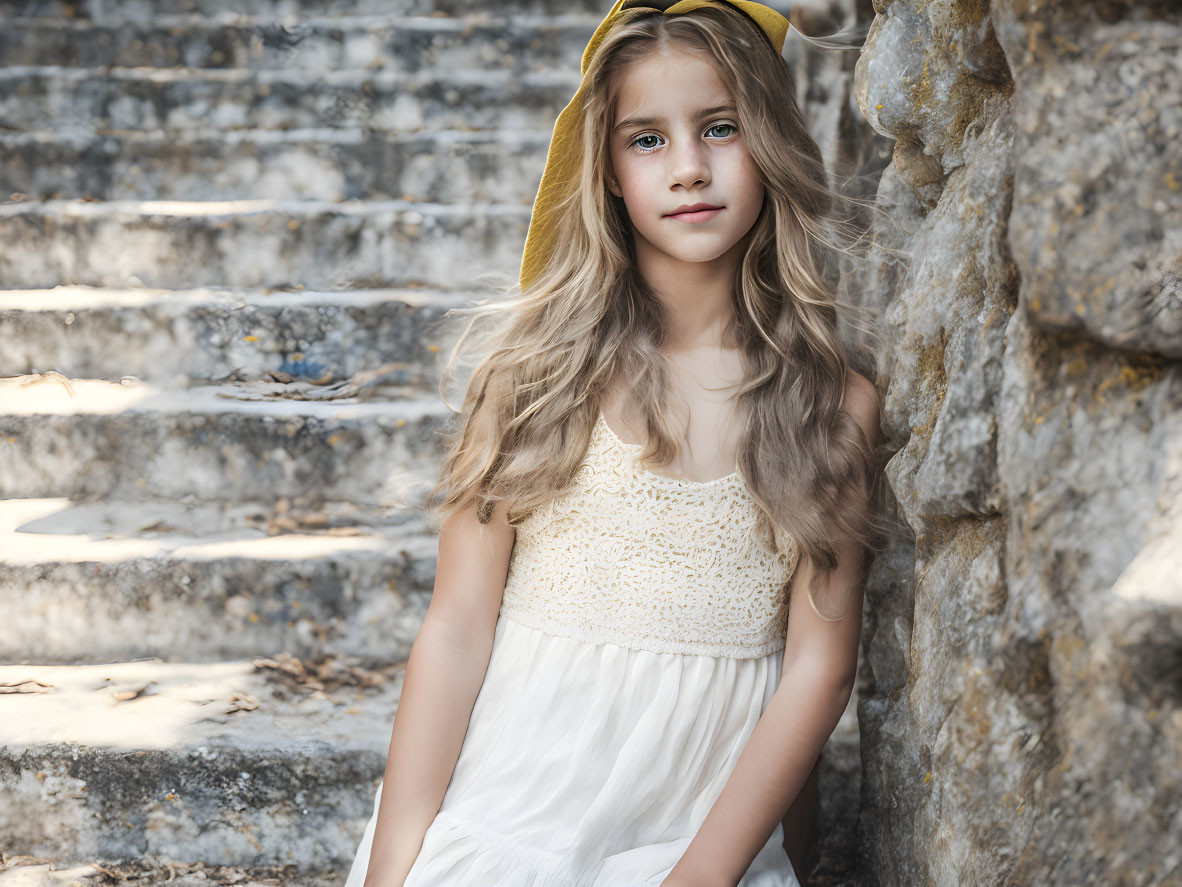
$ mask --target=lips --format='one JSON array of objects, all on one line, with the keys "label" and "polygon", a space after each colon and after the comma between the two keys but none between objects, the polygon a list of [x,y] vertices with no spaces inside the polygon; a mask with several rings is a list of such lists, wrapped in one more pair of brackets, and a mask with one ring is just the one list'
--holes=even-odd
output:
[{"label": "lips", "polygon": [[684,205],[666,215],[673,216],[707,210],[721,209],[721,205],[715,205],[701,202],[690,205]]},{"label": "lips", "polygon": [[722,211],[723,207],[713,207],[707,204],[698,204],[706,208],[682,211],[670,214],[666,218],[684,225],[698,225],[705,224],[717,217]]}]

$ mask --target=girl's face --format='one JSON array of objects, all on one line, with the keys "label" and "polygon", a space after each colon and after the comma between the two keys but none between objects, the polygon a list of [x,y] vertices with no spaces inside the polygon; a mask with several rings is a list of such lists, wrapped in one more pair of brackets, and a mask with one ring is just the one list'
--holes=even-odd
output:
[{"label": "girl's face", "polygon": [[[632,65],[621,74],[616,115],[610,141],[609,190],[624,201],[634,232],[638,259],[641,265],[714,262],[722,257],[736,262],[742,241],[761,211],[765,191],[737,127],[737,117],[730,94],[711,63],[680,50],[666,49]],[[681,207],[703,203],[720,209],[677,216]]]}]

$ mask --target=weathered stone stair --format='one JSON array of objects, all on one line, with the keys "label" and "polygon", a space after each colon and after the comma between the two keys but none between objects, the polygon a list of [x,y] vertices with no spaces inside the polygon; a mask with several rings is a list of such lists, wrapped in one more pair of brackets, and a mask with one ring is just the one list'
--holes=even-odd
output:
[{"label": "weathered stone stair", "polygon": [[77,0],[0,0],[0,380],[0,710],[0,885],[119,883],[331,885],[342,882],[381,777],[403,666],[429,600],[438,548],[433,528],[414,504],[435,475],[437,431],[449,414],[435,387],[448,345],[435,324],[448,308],[466,302],[486,272],[514,275],[553,122],[576,85],[578,56],[608,1],[515,0],[490,14],[485,0]]},{"label": "weathered stone stair", "polygon": [[199,663],[150,661],[86,666],[0,667],[0,683],[32,679],[50,685],[48,693],[19,693],[6,698],[6,786],[0,825],[11,844],[37,854],[77,857],[92,851],[104,857],[136,859],[142,856],[233,864],[293,865],[306,872],[349,857],[373,800],[365,797],[384,763],[389,721],[401,682],[396,670],[344,672],[324,690],[312,690],[277,667],[258,668],[248,660]]},{"label": "weathered stone stair", "polygon": [[438,203],[512,203],[519,199],[520,182],[537,176],[551,133],[518,129],[381,132],[358,129],[318,128],[285,130],[245,129],[210,131],[0,131],[0,147],[8,161],[0,170],[1,193],[107,195],[107,199],[177,200],[201,192],[206,200],[301,199],[328,201],[358,199],[391,200],[413,192],[431,194]]},{"label": "weathered stone stair", "polygon": [[116,882],[340,884],[373,803],[405,662],[431,594],[437,540],[416,502],[434,476],[439,425],[449,414],[436,389],[447,340],[437,323],[447,308],[466,303],[484,272],[514,273],[554,118],[574,87],[566,61],[580,50],[598,17],[566,4],[522,3],[511,19],[468,15],[481,5],[254,3],[245,17],[228,4],[0,3],[0,195],[0,282],[0,618],[0,690],[0,884]]}]

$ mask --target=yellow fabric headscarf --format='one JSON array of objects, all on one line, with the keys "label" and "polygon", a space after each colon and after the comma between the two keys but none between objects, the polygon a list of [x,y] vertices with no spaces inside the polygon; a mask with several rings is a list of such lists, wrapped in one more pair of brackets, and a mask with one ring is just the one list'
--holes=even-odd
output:
[{"label": "yellow fabric headscarf", "polygon": [[679,0],[662,9],[665,3],[660,0],[618,0],[592,35],[582,57],[581,70],[584,79],[575,94],[557,118],[539,187],[534,203],[524,248],[519,278],[523,290],[528,287],[547,262],[554,248],[556,229],[552,217],[554,207],[561,197],[562,191],[579,172],[582,140],[582,97],[587,84],[585,75],[596,50],[607,33],[621,17],[625,10],[647,8],[673,15],[708,6],[731,6],[740,10],[753,20],[767,36],[780,54],[790,23],[778,12],[753,0]]}]

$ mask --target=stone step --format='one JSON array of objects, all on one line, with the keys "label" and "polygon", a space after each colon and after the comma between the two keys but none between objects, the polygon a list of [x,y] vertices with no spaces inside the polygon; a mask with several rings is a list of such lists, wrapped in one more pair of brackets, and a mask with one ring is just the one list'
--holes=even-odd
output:
[{"label": "stone step", "polygon": [[[155,16],[192,14],[225,18],[231,20],[244,16],[255,18],[288,19],[333,15],[417,15],[446,17],[489,13],[490,3],[486,0],[0,0],[0,18],[61,18],[90,19],[107,22],[127,22],[148,20]],[[507,0],[496,5],[497,15],[530,14],[554,16],[566,13],[606,14],[613,4],[608,0]]]},{"label": "stone step", "polygon": [[517,72],[476,68],[436,69],[411,74],[379,70],[271,70],[184,68],[72,68],[20,65],[0,68],[0,118],[8,130],[38,130],[58,128],[219,131],[244,128],[281,129],[327,127],[359,127],[402,132],[444,128],[471,129],[512,128],[537,129],[552,125],[579,85],[578,69]]},{"label": "stone step", "polygon": [[344,500],[361,506],[416,507],[437,478],[441,425],[453,415],[438,393],[399,385],[322,386],[256,382],[215,384],[184,389],[166,388],[139,381],[71,380],[50,375],[0,379],[0,486],[6,498],[159,499],[194,497],[195,501],[235,503],[301,497],[314,501]]},{"label": "stone step", "polygon": [[273,887],[340,887],[341,877],[334,872],[319,876],[299,872],[294,866],[276,867],[209,866],[200,863],[154,863],[138,860],[120,863],[72,863],[41,860],[35,857],[16,857],[6,866],[0,862],[0,887],[82,887],[86,885],[123,884],[166,884],[170,887]]},{"label": "stone step", "polygon": [[406,133],[375,132],[359,129],[179,131],[81,131],[0,132],[0,195],[21,194],[37,199],[76,198],[111,200],[144,199],[173,200],[308,199],[330,201],[365,199],[458,203],[475,201],[530,205],[536,193],[552,129],[471,131],[447,130]]},{"label": "stone step", "polygon": [[57,200],[0,204],[0,278],[8,288],[37,289],[69,284],[109,287],[136,286],[176,289],[208,285],[220,286],[325,289],[400,286],[470,289],[482,274],[497,273],[508,284],[518,273],[531,207],[494,203],[443,204],[406,201],[346,201],[252,200],[213,202]]},{"label": "stone step", "polygon": [[271,372],[285,372],[295,377],[340,380],[377,366],[400,362],[402,382],[427,387],[437,384],[451,343],[440,326],[445,310],[467,302],[459,292],[405,289],[354,290],[329,292],[200,288],[189,290],[109,289],[80,286],[61,286],[42,290],[0,290],[0,340],[8,344],[0,353],[0,376],[55,372],[71,377],[119,380],[124,375],[159,384],[178,384],[187,379],[272,379]]},{"label": "stone step", "polygon": [[275,659],[213,663],[165,663],[149,661],[77,666],[0,666],[0,769],[0,828],[7,854],[74,861],[160,859],[233,866],[294,866],[299,871],[339,870],[348,866],[372,809],[373,793],[383,773],[405,663],[392,662],[379,670],[362,670],[347,660],[329,660],[317,669],[297,660]]},{"label": "stone step", "polygon": [[105,66],[227,68],[383,69],[408,73],[476,68],[520,73],[545,67],[563,66],[580,57],[600,17],[583,15],[538,16],[494,16],[487,14],[458,18],[431,16],[386,16],[311,17],[285,23],[268,19],[221,21],[195,16],[157,16],[119,23],[72,19],[16,19],[0,32],[0,57],[6,65],[19,65],[97,68]]},{"label": "stone step", "polygon": [[423,512],[360,508],[349,502],[311,503],[285,500],[231,505],[175,501],[129,501],[73,502],[63,499],[7,499],[0,502],[0,642],[0,661],[54,663],[104,662],[149,657],[170,661],[205,661],[289,652],[301,658],[348,654],[371,664],[408,656],[433,590],[438,541]]}]

